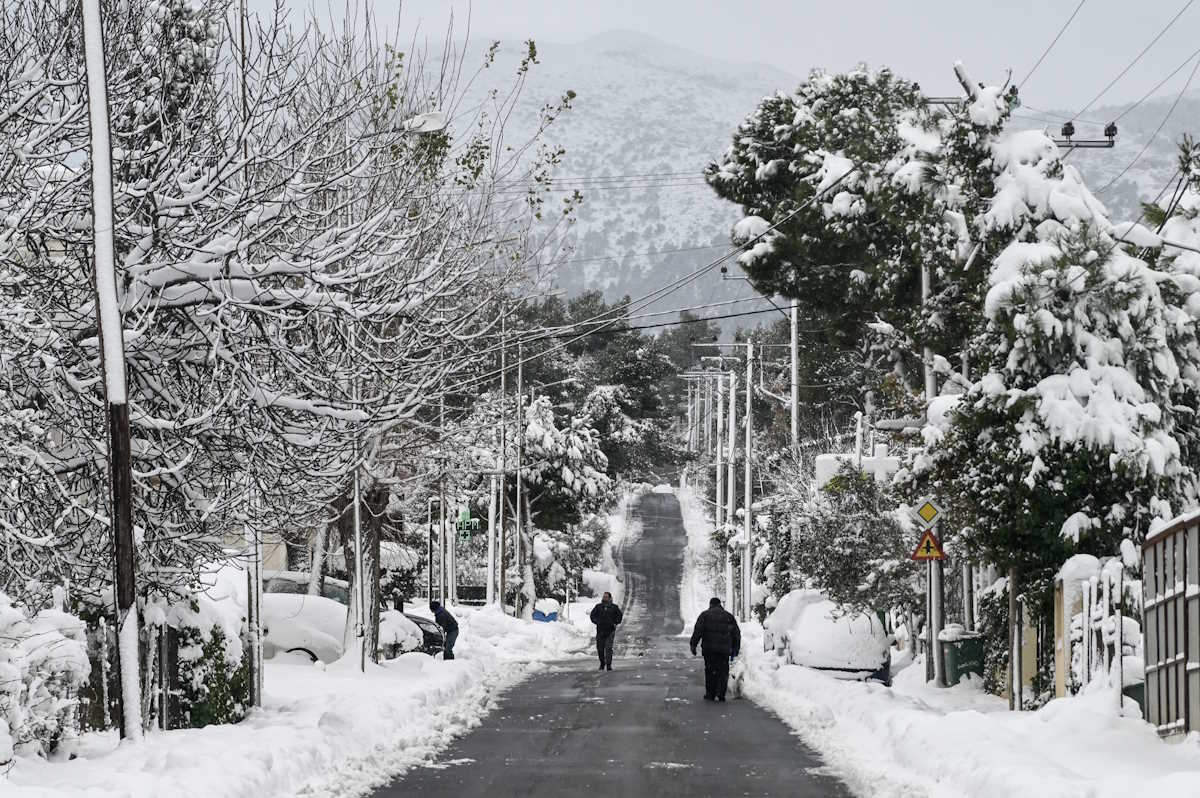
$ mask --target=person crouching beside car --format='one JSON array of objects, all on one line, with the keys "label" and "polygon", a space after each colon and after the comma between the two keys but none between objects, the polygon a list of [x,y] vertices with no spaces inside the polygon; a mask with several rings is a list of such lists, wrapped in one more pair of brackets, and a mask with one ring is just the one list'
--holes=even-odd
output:
[{"label": "person crouching beside car", "polygon": [[453,650],[459,631],[457,622],[451,614],[437,601],[430,601],[429,608],[434,614],[434,619],[438,626],[442,629],[444,638],[443,649],[443,660],[451,660],[455,659]]}]

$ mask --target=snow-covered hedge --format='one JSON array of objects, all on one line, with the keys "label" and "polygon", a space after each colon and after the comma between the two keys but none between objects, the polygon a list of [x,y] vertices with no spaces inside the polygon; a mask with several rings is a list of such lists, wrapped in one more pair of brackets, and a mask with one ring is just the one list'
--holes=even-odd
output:
[{"label": "snow-covered hedge", "polygon": [[77,694],[89,671],[83,623],[76,617],[57,609],[45,609],[30,617],[24,608],[13,604],[4,593],[0,593],[0,765],[9,763],[17,751],[37,755],[52,752],[61,740],[74,731]]},{"label": "snow-covered hedge", "polygon": [[163,620],[178,636],[178,661],[177,710],[172,719],[172,727],[201,727],[212,724],[237,722],[244,717],[248,699],[248,667],[245,660],[241,636],[241,617],[237,607],[227,600],[222,602],[200,594],[167,607]]}]

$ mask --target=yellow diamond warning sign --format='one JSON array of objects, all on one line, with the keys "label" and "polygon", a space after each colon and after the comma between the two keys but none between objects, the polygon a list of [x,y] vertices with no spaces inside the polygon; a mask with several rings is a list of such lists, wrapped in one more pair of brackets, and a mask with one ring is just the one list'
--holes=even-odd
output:
[{"label": "yellow diamond warning sign", "polygon": [[926,498],[919,502],[913,512],[915,519],[918,520],[924,529],[931,529],[938,521],[942,513],[941,507],[931,499]]},{"label": "yellow diamond warning sign", "polygon": [[945,559],[945,555],[939,540],[932,530],[926,530],[911,556],[912,560],[920,561],[939,560]]}]

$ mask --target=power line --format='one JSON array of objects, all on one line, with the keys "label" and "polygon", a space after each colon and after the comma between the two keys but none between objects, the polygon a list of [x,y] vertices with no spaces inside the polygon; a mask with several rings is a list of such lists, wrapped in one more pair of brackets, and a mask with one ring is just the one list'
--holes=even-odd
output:
[{"label": "power line", "polygon": [[1073,117],[1055,112],[1039,108],[1029,105],[1022,101],[1019,107],[1028,110],[1051,117],[1061,122],[1070,121],[1077,123],[1089,124],[1102,127],[1108,123],[1083,118],[1079,115]]},{"label": "power line", "polygon": [[1106,93],[1138,63],[1141,59],[1161,38],[1190,7],[1194,4],[1195,0],[1188,0],[1184,5],[1175,15],[1120,73],[1115,77],[1086,105],[1073,117],[1072,121],[1086,112]]},{"label": "power line", "polygon": [[1197,49],[1168,75],[1134,103],[1122,111],[1113,121],[1116,122],[1136,108],[1156,92],[1190,62],[1200,54],[1200,49]]},{"label": "power line", "polygon": [[610,260],[615,261],[627,258],[640,257],[656,257],[679,253],[717,249],[722,249],[726,245],[716,244],[716,245],[689,247],[657,251],[646,251],[613,255],[607,255],[547,261],[536,265],[545,267],[549,266]]},{"label": "power line", "polygon": [[1116,176],[1096,192],[1098,194],[1106,191],[1124,176],[1140,159],[1144,155],[1163,128],[1173,113],[1185,94],[1200,67],[1200,60],[1197,60],[1187,80],[1155,130],[1132,161]]},{"label": "power line", "polygon": [[[632,325],[621,327],[598,328],[595,330],[582,333],[579,337],[585,337],[593,335],[606,335],[619,334],[634,331],[686,325],[706,323],[717,320],[749,316],[775,312],[775,308],[765,308],[757,310],[715,315],[701,318],[681,319],[672,321],[641,325]],[[554,338],[574,334],[569,332],[562,332],[547,337]]]},{"label": "power line", "polygon": [[1018,86],[1018,89],[1023,88],[1025,84],[1033,75],[1070,25],[1085,4],[1087,0],[1080,0],[1080,1],[1070,16],[1062,26],[1056,35]]},{"label": "power line", "polygon": [[683,177],[702,177],[702,172],[689,170],[689,171],[667,172],[630,173],[611,175],[548,176],[542,181],[531,178],[525,178],[498,182],[510,184],[534,184],[544,182],[562,182],[579,183],[625,181],[629,180],[674,178]]},{"label": "power line", "polygon": [[[760,240],[793,218],[842,183],[851,175],[859,171],[861,166],[854,165],[830,184],[799,205],[781,219],[712,261],[669,284],[640,298],[612,308],[581,324],[585,324],[638,303],[649,302],[673,292],[683,285],[696,279]],[[565,342],[521,359],[509,369],[562,349],[596,331],[591,330]],[[449,392],[460,391],[486,382],[500,375],[502,370],[493,370],[445,390]],[[599,330],[620,321],[620,317],[614,317],[602,323]],[[535,337],[531,341],[540,340]]]}]

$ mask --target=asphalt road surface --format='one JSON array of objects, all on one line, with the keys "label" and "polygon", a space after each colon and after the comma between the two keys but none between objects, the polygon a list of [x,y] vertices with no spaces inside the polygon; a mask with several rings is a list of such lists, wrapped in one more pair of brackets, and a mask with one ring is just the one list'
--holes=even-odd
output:
[{"label": "asphalt road surface", "polygon": [[413,769],[375,793],[376,798],[419,796],[458,798],[521,796],[663,797],[668,796],[844,796],[850,794],[824,767],[818,755],[801,744],[780,720],[746,699],[722,704],[703,701],[702,659],[690,657],[678,608],[685,536],[677,500],[670,494],[647,494],[635,509],[643,523],[643,535],[625,548],[626,593],[625,622],[619,629],[613,672],[599,672],[594,659],[561,663],[532,677],[502,696],[500,707],[429,766]]}]

